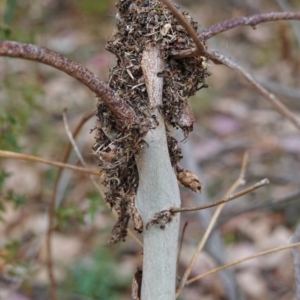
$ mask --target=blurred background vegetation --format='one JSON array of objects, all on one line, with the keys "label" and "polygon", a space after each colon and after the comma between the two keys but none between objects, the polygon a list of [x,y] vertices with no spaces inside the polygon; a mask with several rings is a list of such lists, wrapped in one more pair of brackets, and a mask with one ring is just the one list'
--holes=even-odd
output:
[{"label": "blurred background vegetation", "polygon": [[[191,153],[203,174],[203,181],[210,201],[218,200],[237,176],[244,151],[249,149],[251,160],[247,175],[249,184],[268,176],[272,185],[227,206],[219,221],[218,227],[224,237],[228,261],[288,242],[299,219],[300,205],[296,202],[276,202],[299,192],[300,174],[300,135],[291,124],[280,116],[257,93],[226,67],[210,65],[212,75],[208,80],[210,88],[199,92],[191,101],[197,120],[194,133],[190,135]],[[55,275],[60,284],[59,299],[130,299],[130,293],[132,276],[142,260],[142,249],[129,237],[125,243],[107,246],[114,220],[86,175],[64,172],[60,187],[56,215],[56,226],[53,236]],[[0,57],[0,149],[20,152],[60,161],[68,139],[62,121],[62,110],[67,107],[69,126],[73,129],[85,113],[95,109],[96,99],[92,93],[73,79],[52,68],[32,62]],[[46,269],[45,234],[48,226],[47,212],[57,171],[54,167],[0,158],[0,299],[48,299],[48,279]],[[86,66],[106,82],[109,69],[115,65],[115,58],[105,50],[105,43],[112,36],[116,11],[113,0],[0,0],[0,38],[36,44],[61,53]],[[209,41],[207,45],[235,59],[261,82],[280,95],[284,101],[299,117],[300,89],[299,83],[300,73],[299,44],[288,21],[261,25],[255,30],[245,27],[232,30]],[[281,254],[275,258],[237,267],[238,282],[248,299],[294,299],[293,268],[289,254]],[[188,9],[200,24],[200,30],[228,18],[272,11],[281,11],[278,1],[216,1],[203,1],[179,0],[183,9]],[[181,299],[227,299],[217,274],[186,289]],[[203,230],[197,214],[189,213],[182,216],[182,222],[189,221],[179,271],[183,271]],[[98,166],[91,150],[94,139],[91,132],[95,119],[85,125],[78,139],[78,144],[91,169]],[[194,269],[197,274],[213,267],[215,263],[205,252]],[[184,206],[193,205],[191,194],[183,189],[182,196]],[[289,2],[292,10],[300,10],[300,4],[297,0]],[[267,201],[273,204],[266,207],[259,207],[260,202]],[[78,163],[73,154],[69,162]]]}]

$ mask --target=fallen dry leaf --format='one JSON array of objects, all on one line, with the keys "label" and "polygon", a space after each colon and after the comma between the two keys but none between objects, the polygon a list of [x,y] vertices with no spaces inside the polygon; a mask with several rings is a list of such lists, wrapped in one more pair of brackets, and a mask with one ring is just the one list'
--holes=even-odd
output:
[{"label": "fallen dry leaf", "polygon": [[177,174],[177,178],[181,184],[185,186],[193,191],[197,193],[199,193],[201,192],[202,184],[196,175],[194,174],[190,171],[186,170],[187,171],[180,172]]}]

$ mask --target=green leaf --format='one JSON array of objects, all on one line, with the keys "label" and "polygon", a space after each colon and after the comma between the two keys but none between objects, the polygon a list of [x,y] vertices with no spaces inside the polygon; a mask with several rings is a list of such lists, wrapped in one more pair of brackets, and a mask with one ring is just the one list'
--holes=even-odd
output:
[{"label": "green leaf", "polygon": [[18,208],[23,205],[27,203],[27,199],[26,197],[22,195],[18,195],[13,192],[14,191],[9,191],[6,199],[7,200],[13,203],[16,209],[17,208]]},{"label": "green leaf", "polygon": [[3,24],[0,28],[0,39],[2,40],[6,40],[10,38],[11,34],[11,30],[10,25],[12,20],[16,5],[16,0],[7,0],[5,10],[3,16]]}]

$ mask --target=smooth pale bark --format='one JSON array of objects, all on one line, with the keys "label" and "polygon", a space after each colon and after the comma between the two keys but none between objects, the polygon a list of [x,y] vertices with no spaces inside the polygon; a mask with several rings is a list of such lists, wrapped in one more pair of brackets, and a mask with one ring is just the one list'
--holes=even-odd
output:
[{"label": "smooth pale bark", "polygon": [[162,229],[157,225],[149,226],[148,231],[145,227],[148,222],[154,217],[155,213],[170,207],[180,207],[180,201],[179,189],[176,176],[170,161],[167,143],[165,126],[163,118],[156,107],[161,104],[162,95],[163,79],[157,77],[157,73],[162,71],[163,63],[160,57],[160,50],[152,47],[145,50],[143,54],[142,66],[145,78],[150,103],[159,123],[158,127],[148,132],[144,139],[147,144],[136,159],[139,173],[139,185],[137,193],[136,204],[144,224],[143,273],[141,299],[146,300],[175,300],[175,292],[176,268],[179,228],[179,214],[176,214],[173,220]]}]

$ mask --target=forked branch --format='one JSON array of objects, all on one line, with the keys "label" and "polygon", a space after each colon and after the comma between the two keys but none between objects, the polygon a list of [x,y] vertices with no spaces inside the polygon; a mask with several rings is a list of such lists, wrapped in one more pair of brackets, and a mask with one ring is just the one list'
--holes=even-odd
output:
[{"label": "forked branch", "polygon": [[229,19],[219,23],[213,25],[205,29],[198,35],[201,40],[207,40],[214,36],[218,34],[229,30],[239,26],[252,26],[255,30],[255,26],[259,24],[272,21],[289,20],[300,20],[300,12],[272,12],[268,13],[265,13],[248,16]]},{"label": "forked branch", "polygon": [[[276,96],[267,90],[261,85],[247,72],[235,62],[223,55],[215,51],[206,50],[203,44],[201,34],[196,39],[195,32],[188,22],[184,18],[177,8],[172,5],[168,0],[161,0],[172,12],[181,24],[187,31],[187,32],[193,39],[198,49],[185,49],[173,57],[176,58],[183,58],[189,56],[195,56],[202,52],[202,55],[208,58],[217,64],[222,64],[236,71],[250,83],[280,114],[290,120],[300,131],[300,122],[288,107],[283,104]],[[202,32],[205,37],[209,39],[211,31],[212,36],[240,25],[248,25],[255,26],[256,24],[269,21],[282,20],[300,19],[300,13],[295,13],[286,12],[282,13],[273,13],[261,14],[243,18],[231,19],[215,25]],[[203,46],[199,46],[200,43]]]},{"label": "forked branch", "polygon": [[[273,21],[294,20],[300,20],[300,12],[271,12],[269,13],[257,14],[245,17],[234,18],[230,19],[224,21],[213,25],[205,29],[198,34],[198,40],[205,41],[221,33],[232,29],[241,26],[250,26],[255,29],[255,26],[261,23],[269,22]],[[194,48],[183,50],[174,57],[176,58],[182,58],[197,55],[198,49]],[[205,53],[202,54],[205,55]]]},{"label": "forked branch", "polygon": [[25,59],[42,63],[53,67],[60,70],[74,78],[75,78],[85,85],[92,91],[108,106],[115,115],[121,127],[127,127],[130,123],[134,121],[136,115],[133,109],[122,99],[106,84],[102,81],[93,73],[84,67],[68,58],[60,54],[45,48],[30,44],[26,44],[9,41],[0,41],[0,56],[5,56]]}]

